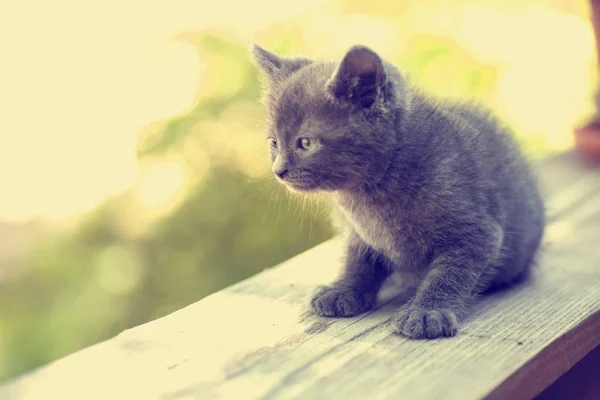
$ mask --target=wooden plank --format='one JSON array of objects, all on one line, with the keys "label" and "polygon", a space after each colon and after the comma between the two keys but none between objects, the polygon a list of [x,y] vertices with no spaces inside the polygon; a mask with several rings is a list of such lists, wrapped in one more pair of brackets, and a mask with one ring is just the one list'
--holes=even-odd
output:
[{"label": "wooden plank", "polygon": [[596,400],[600,399],[600,380],[598,376],[600,369],[600,347],[598,347],[587,355],[565,374],[561,377],[537,397],[536,400],[559,400],[563,399]]},{"label": "wooden plank", "polygon": [[532,398],[559,378],[588,353],[592,349],[600,350],[600,340],[599,336],[600,328],[600,311],[596,313],[576,327],[554,341],[531,359],[493,391],[487,398],[492,399],[525,399]]},{"label": "wooden plank", "polygon": [[[532,280],[521,286],[489,297],[479,303],[457,337],[431,341],[411,341],[390,333],[385,324],[402,300],[397,287],[389,284],[382,294],[379,308],[371,313],[348,319],[321,319],[308,312],[307,303],[315,286],[331,281],[338,273],[342,245],[337,239],[327,242],[289,261],[161,319],[126,331],[114,338],[62,359],[0,388],[0,398],[20,399],[75,398],[136,398],[152,399],[217,398],[272,399],[303,398],[432,398],[457,399],[527,397],[539,392],[593,348],[599,346],[598,322],[600,310],[600,247],[596,244],[600,231],[600,172],[592,174],[574,158],[562,157],[540,168],[556,218],[548,230],[545,246]],[[569,196],[560,196],[565,190],[570,190]]]}]

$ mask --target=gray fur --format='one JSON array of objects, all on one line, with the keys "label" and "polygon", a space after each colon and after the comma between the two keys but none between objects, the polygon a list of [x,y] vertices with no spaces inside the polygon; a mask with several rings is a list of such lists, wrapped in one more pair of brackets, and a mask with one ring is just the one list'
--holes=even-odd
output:
[{"label": "gray fur", "polygon": [[[268,114],[268,133],[274,172],[283,183],[293,190],[305,193],[328,193],[335,201],[335,221],[346,237],[345,271],[335,283],[319,290],[312,300],[312,307],[320,316],[349,317],[373,309],[381,285],[393,271],[417,279],[416,293],[392,319],[392,327],[397,332],[411,338],[431,338],[456,335],[459,319],[465,316],[469,306],[478,294],[504,287],[525,278],[530,268],[545,226],[544,207],[533,175],[506,127],[485,108],[466,103],[444,102],[427,97],[405,81],[397,69],[366,47],[353,46],[340,63],[280,58],[255,45],[253,52],[257,63],[265,73],[268,88],[265,101]],[[299,138],[311,138],[312,147],[307,151],[299,145]]]}]

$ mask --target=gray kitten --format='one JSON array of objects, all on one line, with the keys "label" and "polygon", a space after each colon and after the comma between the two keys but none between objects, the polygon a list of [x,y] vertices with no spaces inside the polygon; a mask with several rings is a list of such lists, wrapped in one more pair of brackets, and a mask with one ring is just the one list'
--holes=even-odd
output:
[{"label": "gray kitten", "polygon": [[396,68],[365,47],[357,46],[350,49],[339,63],[313,61],[303,58],[282,58],[255,45],[252,50],[256,62],[265,73],[269,86],[265,101],[268,114],[268,132],[273,172],[281,182],[298,192],[328,192],[337,204],[336,219],[346,236],[345,272],[331,286],[322,288],[311,301],[316,314],[329,317],[350,317],[370,310],[375,306],[380,286],[393,271],[418,281],[414,297],[391,319],[395,331],[410,338],[433,338],[456,335],[458,322],[478,294],[505,287],[526,277],[543,234],[545,223],[544,206],[533,175],[507,129],[487,110],[468,104],[434,101],[409,85]]}]

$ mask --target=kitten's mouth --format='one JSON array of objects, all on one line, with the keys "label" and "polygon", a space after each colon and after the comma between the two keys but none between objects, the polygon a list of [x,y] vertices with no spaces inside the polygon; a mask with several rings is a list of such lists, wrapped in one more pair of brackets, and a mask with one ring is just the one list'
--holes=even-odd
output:
[{"label": "kitten's mouth", "polygon": [[313,191],[315,190],[315,186],[306,182],[300,181],[283,181],[284,184],[289,188],[295,191],[302,192],[306,192]]}]

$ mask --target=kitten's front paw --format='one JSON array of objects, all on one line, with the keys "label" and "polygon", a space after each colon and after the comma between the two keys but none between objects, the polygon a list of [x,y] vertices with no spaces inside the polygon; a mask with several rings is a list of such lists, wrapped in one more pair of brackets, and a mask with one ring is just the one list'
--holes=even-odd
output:
[{"label": "kitten's front paw", "polygon": [[349,317],[357,315],[370,310],[376,305],[376,294],[360,292],[355,289],[347,287],[334,287],[322,287],[314,296],[311,303],[313,309],[319,316],[334,317]]},{"label": "kitten's front paw", "polygon": [[417,307],[405,306],[392,318],[391,323],[395,332],[413,339],[430,339],[442,337],[450,337],[456,335],[458,328],[458,324],[456,316],[452,311],[446,309],[432,310]]}]

